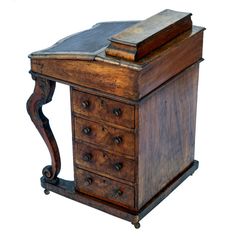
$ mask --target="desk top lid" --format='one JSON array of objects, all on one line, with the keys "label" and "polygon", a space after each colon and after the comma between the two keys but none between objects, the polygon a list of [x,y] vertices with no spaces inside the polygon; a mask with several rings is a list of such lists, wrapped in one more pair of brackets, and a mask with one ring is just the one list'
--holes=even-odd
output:
[{"label": "desk top lid", "polygon": [[139,21],[131,21],[127,22],[106,22],[98,23],[90,29],[74,34],[62,39],[52,46],[46,49],[34,52],[29,55],[30,58],[43,58],[64,59],[74,59],[89,60],[93,60],[97,54],[104,50],[109,44],[108,38],[117,33],[137,23]]},{"label": "desk top lid", "polygon": [[114,22],[100,23],[88,30],[70,36],[60,41],[50,48],[37,52],[31,54],[31,73],[35,75],[45,76],[49,79],[64,82],[73,86],[81,86],[87,89],[91,89],[102,92],[136,101],[142,98],[177,74],[194,64],[199,63],[202,58],[203,32],[205,28],[192,25],[190,13],[177,12],[169,10],[166,10],[156,15],[141,22]]},{"label": "desk top lid", "polygon": [[170,10],[165,10],[143,21],[113,22],[98,23],[90,29],[67,37],[61,40],[51,47],[40,51],[35,52],[29,55],[30,58],[42,58],[65,59],[96,60],[96,56],[101,55],[108,61],[120,60],[135,63],[158,48],[162,46],[181,34],[192,28],[191,13],[187,13]]}]

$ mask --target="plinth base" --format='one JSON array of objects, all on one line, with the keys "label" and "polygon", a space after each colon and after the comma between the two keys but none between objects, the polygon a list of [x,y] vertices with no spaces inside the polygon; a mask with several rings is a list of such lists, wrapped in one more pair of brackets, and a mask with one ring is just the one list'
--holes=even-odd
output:
[{"label": "plinth base", "polygon": [[87,205],[120,218],[131,222],[136,228],[140,227],[139,221],[147,214],[164,199],[177,187],[189,176],[193,174],[198,167],[199,164],[198,161],[194,161],[187,169],[175,178],[164,188],[145,205],[137,212],[131,211],[127,209],[113,204],[90,196],[79,192],[75,191],[74,181],[70,181],[59,178],[57,182],[52,184],[53,183],[48,183],[44,177],[41,178],[41,186],[45,189],[45,193],[49,194],[49,191],[51,191],[71,199],[76,201]]}]

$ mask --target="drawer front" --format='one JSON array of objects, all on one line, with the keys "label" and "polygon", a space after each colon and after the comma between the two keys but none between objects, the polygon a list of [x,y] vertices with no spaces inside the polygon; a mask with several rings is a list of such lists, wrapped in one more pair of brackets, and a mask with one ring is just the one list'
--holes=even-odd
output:
[{"label": "drawer front", "polygon": [[134,106],[112,100],[94,95],[89,94],[75,90],[72,90],[72,110],[76,113],[81,114],[85,116],[96,118],[100,120],[109,122],[126,127],[130,128],[134,128]]},{"label": "drawer front", "polygon": [[81,192],[112,202],[120,205],[133,208],[134,206],[134,188],[130,186],[114,181],[108,178],[97,175],[90,172],[75,168],[75,177],[76,189]]},{"label": "drawer front", "polygon": [[115,128],[111,126],[99,123],[86,120],[81,118],[75,117],[74,118],[75,134],[74,134],[76,139],[82,140],[91,143],[97,144],[100,146],[109,150],[132,156],[134,156],[134,133],[131,131]]},{"label": "drawer front", "polygon": [[134,170],[135,166],[134,161],[123,157],[124,156],[119,156],[111,154],[100,149],[94,148],[92,147],[79,142],[74,144],[75,146],[74,161],[75,165],[82,168],[83,167],[93,170],[99,171],[118,178],[129,181],[134,182]]}]

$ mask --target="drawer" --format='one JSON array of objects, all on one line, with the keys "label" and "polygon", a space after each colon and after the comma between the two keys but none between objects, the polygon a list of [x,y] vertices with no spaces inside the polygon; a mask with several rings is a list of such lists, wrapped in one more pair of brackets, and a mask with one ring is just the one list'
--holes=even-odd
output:
[{"label": "drawer", "polygon": [[103,150],[92,147],[79,142],[74,144],[75,145],[74,160],[75,165],[82,168],[84,167],[92,170],[99,171],[102,173],[105,173],[111,176],[112,176],[125,180],[129,181],[134,182],[134,172],[135,164],[134,160],[127,159],[122,156],[118,156],[107,152]]},{"label": "drawer", "polygon": [[90,143],[96,144],[103,148],[105,148],[109,150],[132,156],[134,156],[134,134],[133,130],[127,130],[115,128],[111,126],[83,119],[78,117],[74,117],[75,134],[74,134],[76,139],[82,140],[87,142]]},{"label": "drawer", "polygon": [[133,208],[134,206],[134,188],[125,184],[120,183],[112,180],[108,178],[97,175],[93,173],[76,168],[75,171],[75,177],[76,189],[81,192],[112,202],[116,204],[122,205],[124,206]]},{"label": "drawer", "polygon": [[102,97],[97,96],[78,91],[73,89],[72,92],[72,110],[76,113],[86,116],[98,119],[104,121],[116,124],[122,126],[130,128],[134,128],[134,106],[119,102],[109,99]]}]

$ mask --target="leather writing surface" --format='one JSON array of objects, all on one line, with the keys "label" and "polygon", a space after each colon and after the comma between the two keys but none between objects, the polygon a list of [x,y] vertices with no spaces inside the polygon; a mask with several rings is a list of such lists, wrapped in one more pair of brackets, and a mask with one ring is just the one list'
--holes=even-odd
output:
[{"label": "leather writing surface", "polygon": [[80,56],[84,59],[89,58],[94,58],[104,47],[108,46],[109,42],[108,38],[112,35],[117,33],[134,24],[138,21],[131,21],[127,22],[123,22],[109,22],[99,23],[94,26],[90,29],[74,34],[63,39],[59,41],[53,46],[48,48],[31,54],[30,57],[34,58],[37,57],[51,57],[53,58],[58,56],[65,57],[70,56],[75,58]]}]

